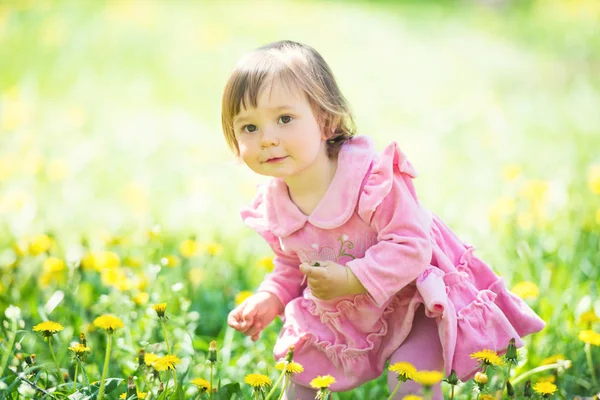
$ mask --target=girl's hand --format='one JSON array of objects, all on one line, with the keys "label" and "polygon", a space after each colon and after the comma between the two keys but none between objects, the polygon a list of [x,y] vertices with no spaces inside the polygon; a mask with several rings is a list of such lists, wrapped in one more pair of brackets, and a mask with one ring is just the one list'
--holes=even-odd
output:
[{"label": "girl's hand", "polygon": [[300,270],[308,279],[307,283],[313,295],[318,299],[327,300],[342,296],[366,293],[367,291],[349,268],[331,261],[318,261],[319,266],[313,266],[306,262],[300,264]]},{"label": "girl's hand", "polygon": [[283,311],[283,306],[279,298],[273,294],[266,292],[259,292],[249,297],[245,300],[237,307],[228,314],[228,325],[247,336],[250,336],[253,341],[257,341],[262,330],[278,315]]}]

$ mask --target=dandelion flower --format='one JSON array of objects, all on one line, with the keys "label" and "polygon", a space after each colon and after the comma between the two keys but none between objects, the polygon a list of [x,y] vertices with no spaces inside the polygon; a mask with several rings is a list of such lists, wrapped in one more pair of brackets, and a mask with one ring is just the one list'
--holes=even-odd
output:
[{"label": "dandelion flower", "polygon": [[69,346],[68,349],[77,355],[81,355],[87,352],[91,352],[91,349],[88,347],[80,343],[78,343],[71,346]]},{"label": "dandelion flower", "polygon": [[436,371],[417,371],[414,375],[413,380],[425,386],[432,386],[440,382],[444,377],[442,372]]},{"label": "dandelion flower", "polygon": [[157,371],[166,371],[167,369],[174,370],[175,370],[175,366],[180,363],[180,359],[177,356],[173,355],[166,355],[166,356],[158,358],[158,359],[154,361],[153,366]]},{"label": "dandelion flower", "polygon": [[412,394],[410,394],[408,395],[403,397],[403,400],[422,400],[424,399],[420,396]]},{"label": "dandelion flower", "polygon": [[204,379],[200,378],[194,378],[196,379],[192,379],[191,382],[193,384],[203,391],[208,391],[210,388],[210,383]]},{"label": "dandelion flower", "polygon": [[590,323],[600,322],[600,318],[597,316],[593,310],[591,310],[584,313],[580,315],[579,321],[581,324]]},{"label": "dandelion flower", "polygon": [[205,250],[209,255],[213,256],[217,255],[221,253],[223,249],[223,246],[218,243],[212,242],[204,245]]},{"label": "dandelion flower", "polygon": [[255,388],[262,388],[267,387],[272,385],[271,381],[269,377],[265,375],[261,374],[249,374],[244,377],[244,382]]},{"label": "dandelion flower", "polygon": [[553,383],[547,382],[537,382],[533,387],[534,391],[545,396],[550,395],[557,391],[559,389]]},{"label": "dandelion flower", "polygon": [[470,354],[470,357],[476,359],[480,362],[482,362],[486,365],[503,366],[502,360],[495,351],[488,349],[484,349],[484,350],[473,353]]},{"label": "dandelion flower", "polygon": [[121,319],[112,315],[107,314],[97,317],[94,321],[94,325],[99,328],[106,330],[109,334],[113,333],[116,329],[123,328],[124,325]]},{"label": "dandelion flower", "polygon": [[546,358],[540,362],[540,365],[547,365],[556,363],[560,360],[567,360],[567,359],[564,355],[560,354],[558,354],[550,357]]},{"label": "dandelion flower", "polygon": [[151,366],[155,363],[154,362],[160,358],[159,356],[153,353],[145,353],[144,357],[144,361],[146,365]]},{"label": "dandelion flower", "polygon": [[33,327],[33,331],[40,332],[42,332],[43,337],[49,337],[58,332],[63,330],[64,328],[61,324],[56,322],[50,321],[45,321]]},{"label": "dandelion flower", "polygon": [[[145,399],[147,394],[146,392],[141,392],[137,391],[137,398],[140,399]],[[123,393],[118,397],[121,399],[127,399],[127,393],[125,393],[127,392]]]},{"label": "dandelion flower", "polygon": [[585,330],[580,332],[578,338],[585,343],[597,346],[600,346],[600,334],[592,330]]},{"label": "dandelion flower", "polygon": [[417,370],[411,363],[407,362],[399,362],[389,366],[389,370],[397,374],[399,379],[408,380],[412,380]]},{"label": "dandelion flower", "polygon": [[257,261],[257,265],[261,268],[265,269],[268,272],[272,272],[274,268],[274,264],[272,256],[264,257]]},{"label": "dandelion flower", "polygon": [[[296,374],[300,373],[304,371],[304,369],[302,365],[296,362],[292,361],[293,362],[289,362],[285,368],[286,369],[286,373],[292,374]],[[276,369],[281,371],[284,367],[285,363],[284,361],[279,361],[275,366]]]},{"label": "dandelion flower", "polygon": [[534,299],[539,296],[539,287],[535,283],[527,281],[523,281],[516,284],[511,290],[511,292],[524,299],[529,298]]},{"label": "dandelion flower", "polygon": [[253,293],[254,292],[245,290],[238,293],[235,297],[235,304],[238,305],[239,305],[245,300],[249,297],[253,295]]},{"label": "dandelion flower", "polygon": [[327,375],[323,376],[318,376],[312,380],[311,379],[310,386],[314,388],[319,389],[329,388],[332,384],[336,382],[335,378],[330,375]]},{"label": "dandelion flower", "polygon": [[161,318],[165,317],[165,312],[167,305],[167,303],[160,303],[152,306],[152,307],[156,312],[159,318]]},{"label": "dandelion flower", "polygon": [[487,383],[488,381],[488,377],[485,373],[477,372],[474,377],[475,382],[482,385]]},{"label": "dandelion flower", "polygon": [[147,303],[149,299],[149,293],[145,292],[141,292],[137,294],[136,294],[132,299],[135,304],[139,305],[143,305]]},{"label": "dandelion flower", "polygon": [[193,257],[198,251],[198,244],[195,240],[189,239],[184,241],[180,244],[179,249],[180,252],[183,257],[188,258]]},{"label": "dandelion flower", "polygon": [[168,267],[173,268],[177,267],[180,263],[180,258],[174,255],[169,255],[164,257],[160,259],[160,261],[162,265]]},{"label": "dandelion flower", "polygon": [[480,400],[495,400],[495,397],[492,396],[488,394],[479,394],[481,395],[477,398]]}]

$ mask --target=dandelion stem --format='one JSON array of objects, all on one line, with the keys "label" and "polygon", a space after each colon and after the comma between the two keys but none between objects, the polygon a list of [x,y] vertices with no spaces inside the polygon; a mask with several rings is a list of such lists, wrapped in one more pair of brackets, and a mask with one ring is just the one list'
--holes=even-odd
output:
[{"label": "dandelion stem", "polygon": [[390,395],[390,397],[388,397],[388,400],[392,400],[394,397],[394,396],[398,390],[399,388],[400,390],[400,385],[402,385],[402,381],[400,380],[398,380],[398,383],[394,389],[394,390]]},{"label": "dandelion stem", "polygon": [[105,360],[102,374],[99,392],[97,400],[102,400],[103,395],[104,393],[105,379],[108,371],[108,367],[110,360],[111,342],[112,338],[112,334],[109,332],[107,332],[108,337],[106,351],[105,356]]},{"label": "dandelion stem", "polygon": [[403,381],[399,380],[395,388],[388,398],[388,400],[392,400],[394,396],[398,390],[401,385],[402,385]]},{"label": "dandelion stem", "polygon": [[167,334],[163,318],[160,318],[160,320],[166,345],[168,354],[171,354],[171,352],[167,336]]},{"label": "dandelion stem", "polygon": [[77,389],[76,385],[77,383],[78,368],[78,364],[75,365],[75,370],[73,382],[73,390],[76,391]]},{"label": "dandelion stem", "polygon": [[511,364],[509,364],[508,367],[506,378],[503,382],[500,392],[501,393],[503,393],[506,386],[507,382],[510,378]]},{"label": "dandelion stem", "polygon": [[286,367],[287,369],[288,362],[286,361],[280,375],[275,383],[272,387],[267,396],[265,399],[265,400],[269,400],[272,395],[276,390],[284,376],[286,372]]},{"label": "dandelion stem", "polygon": [[278,399],[279,400],[281,400],[289,385],[289,379],[287,379],[287,375],[284,379],[283,385],[282,386],[282,390]]},{"label": "dandelion stem", "polygon": [[174,382],[175,388],[176,388],[178,384],[177,383],[177,378],[176,371],[175,367],[173,367],[172,374]]},{"label": "dandelion stem", "polygon": [[587,342],[584,347],[585,352],[588,365],[588,367],[590,370],[592,378],[593,384],[594,382],[594,387],[598,387],[598,381],[595,372],[593,361],[592,362],[591,345]]},{"label": "dandelion stem", "polygon": [[557,363],[552,363],[554,364],[550,364],[542,366],[537,367],[531,370],[527,371],[522,374],[517,376],[512,382],[513,386],[528,377],[539,372],[541,372],[553,369],[557,369],[560,365]]},{"label": "dandelion stem", "polygon": [[63,384],[65,383],[63,377],[58,363],[53,350],[51,343],[52,336],[48,336],[48,343],[50,351],[51,354],[58,372],[58,377],[59,381]]},{"label": "dandelion stem", "polygon": [[210,391],[209,395],[209,399],[212,400],[213,394],[213,364],[211,361],[210,366],[210,388],[209,386]]}]

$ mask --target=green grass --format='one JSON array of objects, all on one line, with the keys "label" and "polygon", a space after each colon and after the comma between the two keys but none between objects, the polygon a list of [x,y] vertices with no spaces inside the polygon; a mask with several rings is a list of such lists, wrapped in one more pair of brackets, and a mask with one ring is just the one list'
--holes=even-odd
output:
[{"label": "green grass", "polygon": [[[587,183],[592,166],[600,164],[600,77],[599,9],[594,2],[541,1],[515,2],[494,8],[470,2],[223,2],[50,1],[42,3],[0,0],[0,312],[12,303],[22,308],[26,329],[21,345],[24,353],[38,353],[45,364],[52,359],[30,328],[47,317],[65,325],[55,352],[63,369],[69,365],[66,345],[103,312],[117,312],[127,323],[126,332],[116,336],[111,377],[126,378],[133,370],[137,348],[162,341],[152,314],[130,301],[136,290],[118,291],[102,283],[100,274],[70,266],[64,280],[38,287],[43,256],[21,258],[16,268],[12,243],[35,233],[52,232],[57,238],[56,256],[77,261],[83,236],[93,248],[103,248],[102,232],[122,236],[125,242],[113,248],[123,259],[138,257],[142,267],[125,269],[129,277],[146,276],[150,283],[150,303],[168,301],[177,353],[190,364],[189,376],[204,375],[203,356],[214,337],[226,350],[218,370],[224,380],[241,382],[245,373],[272,369],[270,351],[280,323],[270,326],[257,345],[225,329],[225,318],[238,291],[255,289],[264,272],[254,266],[257,258],[268,254],[268,246],[241,224],[238,209],[252,199],[256,184],[264,181],[233,160],[220,131],[220,96],[228,75],[241,54],[267,42],[283,39],[299,40],[315,47],[330,64],[355,113],[359,133],[373,136],[379,149],[396,140],[420,173],[416,183],[423,204],[441,217],[505,278],[508,287],[527,279],[539,285],[541,295],[529,303],[549,324],[543,332],[529,337],[521,370],[533,369],[544,357],[563,352],[574,364],[558,382],[562,398],[595,393],[580,380],[591,381],[582,343],[577,340],[579,315],[593,307],[600,316],[597,285],[600,235],[599,197]],[[193,234],[201,240],[221,243],[224,251],[216,257],[198,256],[173,269],[151,267],[165,255],[178,253],[178,242]],[[103,364],[102,337],[89,332],[94,349],[88,370],[91,380],[97,380]],[[378,398],[388,393],[382,379],[338,398]],[[515,198],[515,208],[500,214],[499,224],[490,222],[490,209],[503,197]],[[148,243],[146,232],[158,223],[165,234],[162,243]],[[545,194],[523,195],[533,180],[548,184]],[[196,267],[205,275],[196,286],[190,282],[188,272]],[[521,174],[511,181],[503,177],[509,166],[517,166]],[[59,289],[65,296],[53,310],[47,304]],[[1,337],[9,338],[9,329],[3,326]],[[179,282],[185,283],[177,292],[172,289]]]}]

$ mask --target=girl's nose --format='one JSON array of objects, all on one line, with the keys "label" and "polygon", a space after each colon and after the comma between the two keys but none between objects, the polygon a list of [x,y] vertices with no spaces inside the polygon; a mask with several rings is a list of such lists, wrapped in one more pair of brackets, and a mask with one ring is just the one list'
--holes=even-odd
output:
[{"label": "girl's nose", "polygon": [[279,140],[277,136],[273,130],[269,130],[265,129],[261,137],[261,147],[266,148],[266,147],[275,146],[279,145]]}]

